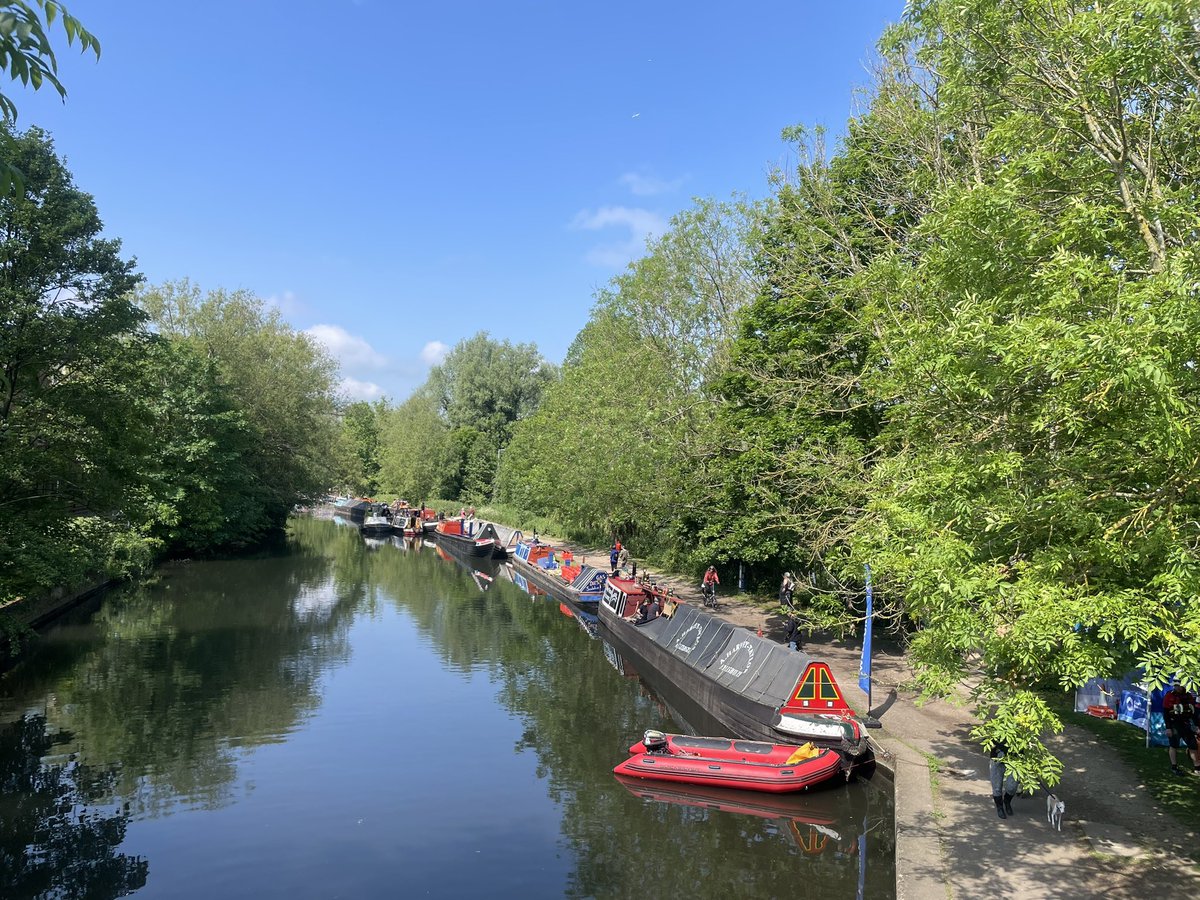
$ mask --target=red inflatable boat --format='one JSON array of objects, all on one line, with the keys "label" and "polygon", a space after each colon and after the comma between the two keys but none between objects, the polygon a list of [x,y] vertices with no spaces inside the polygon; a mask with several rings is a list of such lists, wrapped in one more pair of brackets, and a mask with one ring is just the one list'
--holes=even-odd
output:
[{"label": "red inflatable boat", "polygon": [[728,739],[667,734],[652,730],[646,732],[643,741],[630,747],[631,757],[614,768],[617,775],[775,793],[797,792],[841,774],[841,756],[836,751],[807,744],[800,746]]}]

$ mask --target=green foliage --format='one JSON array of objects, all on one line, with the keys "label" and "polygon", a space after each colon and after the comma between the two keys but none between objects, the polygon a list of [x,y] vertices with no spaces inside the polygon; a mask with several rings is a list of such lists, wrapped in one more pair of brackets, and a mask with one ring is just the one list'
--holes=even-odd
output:
[{"label": "green foliage", "polygon": [[972,730],[972,738],[980,742],[986,752],[1000,745],[1006,748],[1005,759],[1007,769],[1016,780],[1022,791],[1032,793],[1042,786],[1053,787],[1060,781],[1063,768],[1062,763],[1051,754],[1039,738],[1042,734],[1061,731],[1062,722],[1049,708],[1041,697],[1030,691],[1016,691],[1006,696],[993,707],[985,707],[986,717],[984,722]]},{"label": "green foliage", "polygon": [[876,257],[858,280],[868,301],[862,318],[877,340],[863,383],[886,415],[871,473],[871,501],[855,533],[851,570],[867,559],[917,628],[911,649],[926,687],[944,692],[972,671],[983,675],[978,698],[988,719],[978,736],[1011,743],[1018,772],[1053,779],[1054,767],[1032,738],[1059,723],[1028,690],[1041,685],[1069,686],[1141,665],[1152,680],[1200,677],[1200,634],[1194,422],[1197,417],[1197,321],[1194,184],[1200,169],[1194,143],[1198,37],[1182,5],[1150,3],[917,2],[884,46],[896,62],[893,79],[936,90],[936,101],[918,105],[936,138],[924,152],[926,174],[906,180],[910,192],[931,181],[922,217],[900,250]]},{"label": "green foliage", "polygon": [[381,422],[386,410],[386,402],[381,400],[375,405],[365,402],[350,403],[342,413],[343,436],[349,448],[348,458],[352,464],[341,480],[353,494],[361,496],[374,496],[378,489],[381,464]]},{"label": "green foliage", "polygon": [[294,503],[322,495],[335,480],[340,446],[335,380],[336,364],[313,340],[285,324],[275,310],[268,311],[259,299],[244,291],[230,292],[218,290],[203,296],[196,286],[180,281],[141,292],[138,299],[163,338],[190,346],[197,354],[215,360],[216,382],[226,394],[219,402],[234,409],[242,421],[227,423],[235,430],[245,428],[252,451],[238,457],[246,469],[234,489],[245,496],[255,511],[242,537],[260,536],[263,530],[281,527]]},{"label": "green foliage", "polygon": [[[48,34],[57,20],[71,45],[78,44],[81,53],[92,52],[98,60],[101,50],[99,42],[58,0],[11,0],[0,4],[0,67],[12,80],[36,91],[48,84],[61,98],[66,99],[66,89],[58,78],[57,59]],[[0,159],[0,196],[19,192],[23,189],[24,171],[16,160]],[[17,120],[17,106],[7,93],[0,93],[0,118],[5,126],[12,126]],[[11,136],[6,133],[0,136],[0,144],[11,140]]]},{"label": "green foliage", "polygon": [[[557,377],[557,368],[542,358],[534,344],[512,344],[506,340],[498,343],[483,332],[459,342],[440,365],[434,367],[413,408],[403,411],[401,421],[416,428],[417,436],[429,439],[444,467],[440,483],[431,486],[440,494],[479,502],[492,495],[498,455],[510,440],[515,424],[538,408],[545,387]],[[411,480],[422,486],[431,483],[421,464],[414,464],[412,475],[400,475],[401,466],[390,466],[391,478]],[[444,430],[440,431],[429,423],[427,405],[435,410]]]},{"label": "green foliage", "polygon": [[[713,265],[711,232],[677,220],[671,233],[604,291],[540,409],[517,428],[496,476],[500,501],[580,527],[637,533],[648,548],[696,545],[697,557],[748,562],[758,580],[774,583],[783,567],[804,572],[811,624],[853,631],[862,615],[862,565],[875,567],[879,614],[907,631],[922,686],[933,695],[954,692],[969,678],[984,722],[975,737],[1009,746],[1011,766],[1026,783],[1057,780],[1059,768],[1039,739],[1061,726],[1033,691],[1143,667],[1152,680],[1200,680],[1200,455],[1194,435],[1200,415],[1197,220],[1200,11],[1196,4],[1124,0],[1101,5],[1070,0],[920,0],[885,37],[868,110],[853,121],[836,153],[827,155],[820,134],[789,128],[801,164],[777,179],[775,198],[749,242],[754,264]],[[709,292],[703,276],[738,271],[737,290]]]},{"label": "green foliage", "polygon": [[571,347],[561,379],[551,386],[538,412],[521,423],[503,455],[496,481],[499,501],[560,520],[571,532],[638,538],[640,547],[677,550],[713,516],[694,480],[712,451],[710,381],[719,373],[736,313],[755,291],[750,257],[760,218],[759,207],[740,201],[723,204],[703,200],[674,218],[669,232],[649,246],[649,254],[599,293],[592,316]]},{"label": "green foliage", "polygon": [[439,415],[435,400],[428,391],[420,391],[400,405],[382,416],[379,481],[384,490],[418,504],[423,498],[440,497],[458,498],[460,486],[456,479],[462,462],[454,452],[449,430]]},{"label": "green foliage", "polygon": [[[70,45],[78,42],[81,52],[92,51],[99,59],[100,43],[58,0],[15,0],[0,5],[0,68],[5,69],[11,79],[36,90],[48,83],[64,100],[67,91],[57,77],[57,60],[47,31],[58,19]],[[8,123],[15,121],[17,114],[16,106],[9,97],[0,95],[0,114]]]},{"label": "green foliage", "polygon": [[76,516],[34,521],[13,517],[0,521],[3,531],[0,546],[0,565],[5,574],[0,581],[0,605],[16,600],[39,596],[54,588],[77,589],[94,582],[142,573],[154,559],[155,543],[137,531],[98,516]]},{"label": "green foliage", "polygon": [[33,634],[33,630],[27,625],[0,609],[0,658],[19,654]]},{"label": "green foliage", "polygon": [[0,458],[6,462],[0,481],[0,597],[23,596],[59,584],[71,585],[108,566],[108,545],[102,535],[76,540],[80,530],[90,533],[96,520],[79,516],[119,508],[145,445],[137,398],[128,388],[143,350],[142,315],[126,296],[138,281],[131,263],[119,258],[120,242],[99,238],[102,225],[91,197],[77,189],[45,133],[34,129],[0,142],[0,158],[25,172],[22,191],[0,196],[0,217],[6,224],[0,240]]},{"label": "green foliage", "polygon": [[166,551],[195,553],[245,545],[259,538],[271,528],[275,515],[262,492],[254,463],[257,450],[256,434],[231,391],[222,381],[217,360],[190,343],[158,339],[148,346],[138,391],[145,415],[150,424],[150,447],[143,459],[140,484],[129,492],[130,509],[134,500],[138,503],[137,521],[148,522],[149,530]]}]

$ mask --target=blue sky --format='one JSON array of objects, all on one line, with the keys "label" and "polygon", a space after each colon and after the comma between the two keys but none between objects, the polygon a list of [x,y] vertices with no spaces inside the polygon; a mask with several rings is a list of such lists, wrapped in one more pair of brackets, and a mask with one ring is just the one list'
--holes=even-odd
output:
[{"label": "blue sky", "polygon": [[48,128],[80,187],[94,195],[109,236],[120,238],[151,284],[188,277],[203,288],[248,289],[277,306],[292,325],[324,340],[341,362],[348,397],[402,399],[423,382],[438,353],[480,330],[515,342],[534,341],[546,357],[558,362],[587,318],[595,291],[621,270],[694,197],[767,196],[767,172],[789,160],[779,132],[792,123],[821,124],[838,133],[852,110],[854,90],[867,86],[874,42],[903,9],[903,0],[752,2],[444,2],[428,5],[384,0],[216,0],[200,3],[153,0],[68,0],[67,5],[103,43],[101,60],[81,57],[55,34],[68,100],[13,88],[21,125]]}]

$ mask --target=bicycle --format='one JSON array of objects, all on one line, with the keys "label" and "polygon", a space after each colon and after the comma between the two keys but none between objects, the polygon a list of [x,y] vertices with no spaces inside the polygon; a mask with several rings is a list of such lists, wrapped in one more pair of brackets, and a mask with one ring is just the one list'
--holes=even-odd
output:
[{"label": "bicycle", "polygon": [[718,608],[716,593],[716,585],[711,583],[705,583],[701,585],[701,590],[704,606],[708,608],[714,609]]}]

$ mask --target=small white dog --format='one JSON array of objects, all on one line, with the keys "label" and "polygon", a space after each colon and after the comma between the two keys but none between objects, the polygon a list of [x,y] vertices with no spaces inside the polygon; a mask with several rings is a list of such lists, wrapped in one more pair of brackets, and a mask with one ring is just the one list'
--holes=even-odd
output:
[{"label": "small white dog", "polygon": [[1062,818],[1065,811],[1065,803],[1061,800],[1052,792],[1047,792],[1047,821],[1056,829],[1061,831]]}]

